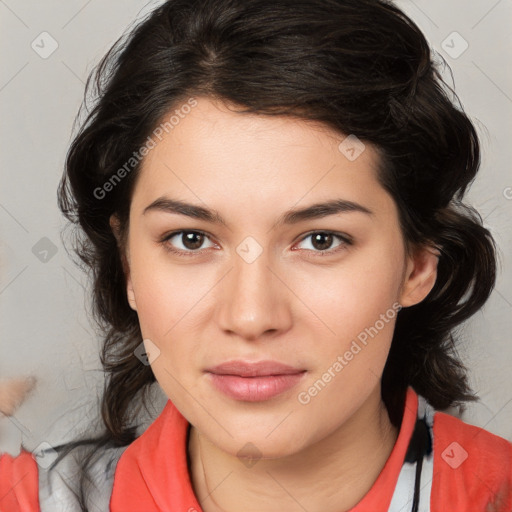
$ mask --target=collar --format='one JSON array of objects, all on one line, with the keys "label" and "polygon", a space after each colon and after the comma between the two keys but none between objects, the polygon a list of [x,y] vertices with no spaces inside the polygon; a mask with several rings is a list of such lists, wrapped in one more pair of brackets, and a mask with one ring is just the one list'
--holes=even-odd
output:
[{"label": "collar", "polygon": [[[169,399],[162,412],[140,437],[128,446],[121,456],[116,467],[110,505],[110,512],[167,512],[172,511],[203,512],[193,491],[187,463],[187,438],[189,423]],[[410,386],[407,390],[402,422],[396,443],[384,467],[370,490],[350,512],[371,512],[388,509],[398,479],[405,459],[418,414],[418,395]]]}]

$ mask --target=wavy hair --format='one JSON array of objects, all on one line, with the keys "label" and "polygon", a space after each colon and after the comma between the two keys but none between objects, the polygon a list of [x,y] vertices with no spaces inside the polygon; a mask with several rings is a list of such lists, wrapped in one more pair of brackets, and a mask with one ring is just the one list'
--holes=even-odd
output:
[{"label": "wavy hair", "polygon": [[[479,136],[452,88],[446,84],[425,37],[415,23],[391,2],[383,0],[169,0],[157,7],[116,41],[87,79],[85,97],[91,92],[95,102],[69,148],[58,193],[58,206],[73,227],[73,250],[79,265],[91,274],[93,315],[102,332],[101,362],[106,375],[101,405],[101,435],[54,447],[62,452],[54,465],[73,447],[90,444],[94,449],[83,461],[83,477],[94,453],[108,446],[124,447],[136,439],[137,406],[145,402],[145,393],[155,380],[150,366],[143,365],[133,353],[142,341],[137,314],[128,305],[122,256],[127,233],[130,202],[140,167],[140,161],[102,198],[98,192],[141,147],[166,115],[193,96],[208,96],[237,106],[240,112],[287,116],[319,121],[345,135],[352,134],[376,148],[380,156],[378,179],[398,205],[400,225],[407,251],[422,245],[439,250],[438,273],[434,288],[420,304],[399,311],[391,347],[382,378],[382,396],[392,422],[400,426],[406,390],[409,384],[438,410],[478,399],[469,387],[466,370],[456,351],[457,328],[484,305],[496,282],[496,245],[476,210],[462,201],[480,166]],[[119,219],[120,239],[115,237],[108,222],[113,213]],[[81,479],[79,500],[84,511],[85,481]],[[88,104],[85,98],[79,114]]]}]

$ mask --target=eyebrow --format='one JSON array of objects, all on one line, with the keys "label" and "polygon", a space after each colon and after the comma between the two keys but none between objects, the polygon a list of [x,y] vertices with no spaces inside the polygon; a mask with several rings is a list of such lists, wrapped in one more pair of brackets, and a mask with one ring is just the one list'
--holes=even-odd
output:
[{"label": "eyebrow", "polygon": [[[307,220],[317,219],[336,214],[348,212],[358,212],[373,216],[374,212],[362,205],[352,201],[341,199],[334,199],[326,202],[318,203],[299,209],[291,209],[283,213],[276,222],[276,226],[287,224],[295,224]],[[164,196],[155,200],[144,209],[142,215],[152,211],[161,211],[174,214],[178,214],[216,224],[221,224],[227,227],[227,223],[217,211],[175,199],[172,199]]]}]

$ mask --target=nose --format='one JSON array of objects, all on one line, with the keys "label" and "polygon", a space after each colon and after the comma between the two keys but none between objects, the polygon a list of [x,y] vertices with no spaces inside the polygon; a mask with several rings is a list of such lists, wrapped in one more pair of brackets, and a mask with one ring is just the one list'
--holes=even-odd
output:
[{"label": "nose", "polygon": [[249,262],[235,253],[233,259],[233,266],[221,283],[217,312],[217,323],[224,333],[242,338],[248,341],[254,341],[266,338],[272,338],[290,329],[292,322],[292,316],[290,308],[290,301],[293,294],[289,289],[285,280],[264,250],[254,261]]}]

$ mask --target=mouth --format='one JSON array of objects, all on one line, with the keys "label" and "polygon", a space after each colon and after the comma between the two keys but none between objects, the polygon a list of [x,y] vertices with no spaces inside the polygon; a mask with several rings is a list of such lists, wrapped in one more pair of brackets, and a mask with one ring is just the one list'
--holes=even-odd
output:
[{"label": "mouth", "polygon": [[303,369],[294,367],[275,361],[266,360],[257,362],[229,361],[205,370],[212,385],[219,391],[231,398],[236,400],[254,402],[268,400],[289,390],[298,384],[303,378],[307,371]]}]

